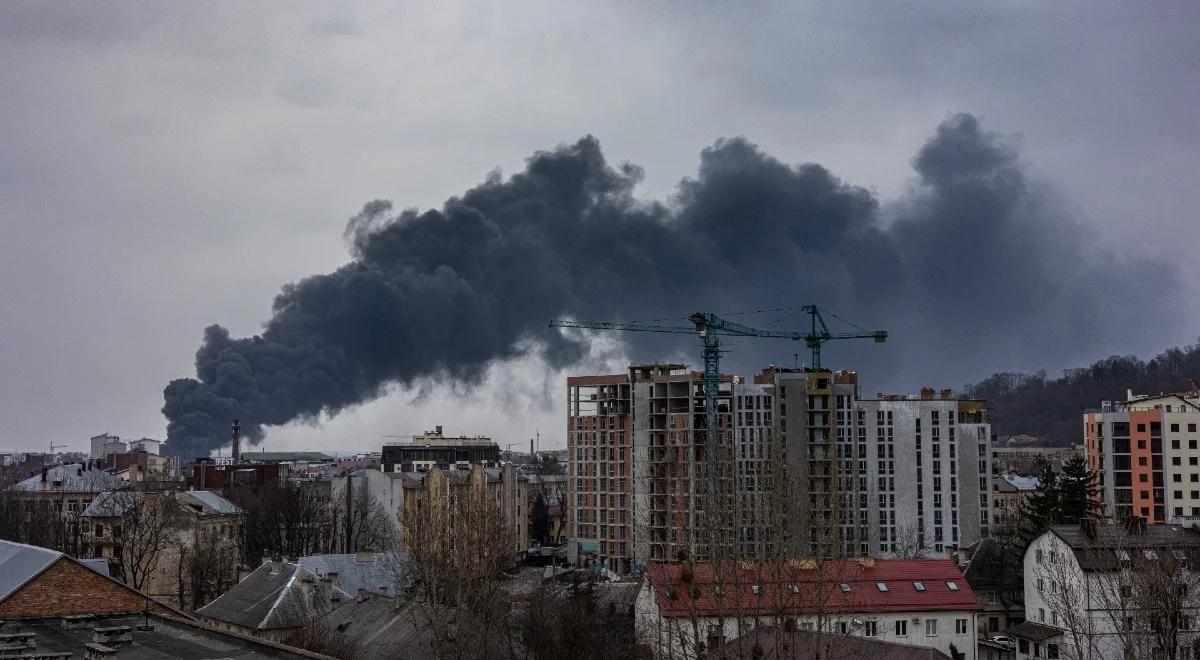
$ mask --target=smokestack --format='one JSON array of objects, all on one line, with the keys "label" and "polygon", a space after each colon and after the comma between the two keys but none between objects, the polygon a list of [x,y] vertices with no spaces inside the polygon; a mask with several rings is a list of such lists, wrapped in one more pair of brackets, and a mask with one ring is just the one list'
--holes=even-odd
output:
[{"label": "smokestack", "polygon": [[239,462],[240,450],[240,424],[238,419],[233,420],[231,435],[232,435],[231,450],[232,462],[235,466]]}]

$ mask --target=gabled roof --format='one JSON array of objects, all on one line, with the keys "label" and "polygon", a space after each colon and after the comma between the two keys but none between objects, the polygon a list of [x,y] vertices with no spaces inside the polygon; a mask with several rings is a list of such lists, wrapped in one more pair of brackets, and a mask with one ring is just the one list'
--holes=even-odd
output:
[{"label": "gabled roof", "polygon": [[80,464],[67,464],[47,468],[45,482],[39,473],[13,485],[11,489],[20,491],[83,492],[97,493],[117,489],[124,483],[116,476],[105,471],[96,469],[89,470]]},{"label": "gabled roof", "polygon": [[697,563],[689,580],[684,580],[684,564],[652,564],[646,569],[661,613],[666,617],[692,616],[713,616],[719,613],[772,614],[779,608],[788,613],[832,612],[853,613],[945,611],[975,611],[980,609],[974,593],[953,560],[925,560],[823,561],[791,560],[783,563],[741,562],[723,564]]},{"label": "gabled roof", "polygon": [[1058,537],[1070,547],[1082,570],[1089,571],[1113,571],[1119,568],[1122,560],[1121,553],[1130,554],[1130,551],[1161,549],[1180,550],[1191,566],[1200,566],[1200,533],[1191,528],[1165,524],[1147,525],[1137,531],[1129,532],[1122,526],[1096,523],[1090,537],[1079,525],[1054,525],[1048,533]]},{"label": "gabled roof", "polygon": [[6,541],[0,541],[0,602],[7,598],[62,557],[63,553],[36,546],[28,545]]},{"label": "gabled roof", "polygon": [[239,514],[243,512],[239,507],[215,492],[206,490],[193,490],[177,493],[176,495],[179,502],[194,509],[199,508],[197,512],[201,515],[220,515]]},{"label": "gabled roof", "polygon": [[354,596],[362,589],[374,594],[385,593],[389,596],[397,596],[407,587],[408,573],[407,557],[399,553],[356,553],[354,554],[326,554],[306,556],[299,559],[298,564],[320,577],[336,575],[335,583],[347,594]]},{"label": "gabled roof", "polygon": [[110,491],[101,493],[88,505],[81,514],[86,517],[115,517],[122,516],[132,508],[140,503],[144,498],[144,494],[140,491]]},{"label": "gabled roof", "polygon": [[200,616],[248,628],[259,630],[300,626],[351,599],[345,592],[332,585],[323,584],[314,573],[295,564],[267,561],[227,592],[195,612]]}]

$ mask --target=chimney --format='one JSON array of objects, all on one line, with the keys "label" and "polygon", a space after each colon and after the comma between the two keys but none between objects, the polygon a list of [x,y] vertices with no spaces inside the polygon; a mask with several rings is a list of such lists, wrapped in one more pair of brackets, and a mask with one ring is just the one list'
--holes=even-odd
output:
[{"label": "chimney", "polygon": [[43,484],[47,482],[48,467],[43,467],[41,471],[41,481]]},{"label": "chimney", "polygon": [[921,387],[921,400],[932,400],[934,397],[934,388],[930,387]]},{"label": "chimney", "polygon": [[949,400],[953,398],[951,389],[941,389],[941,398],[944,400]]},{"label": "chimney", "polygon": [[231,439],[231,452],[232,462],[235,466],[239,462],[240,450],[240,425],[239,420],[235,419],[232,424]]},{"label": "chimney", "polygon": [[436,425],[435,428],[435,433],[439,436],[443,434],[443,426],[441,425]]}]

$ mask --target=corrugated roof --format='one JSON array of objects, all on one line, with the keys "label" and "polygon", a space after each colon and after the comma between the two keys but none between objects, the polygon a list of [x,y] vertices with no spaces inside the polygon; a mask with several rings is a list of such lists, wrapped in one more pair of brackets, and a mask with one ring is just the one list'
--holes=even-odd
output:
[{"label": "corrugated roof", "polygon": [[12,490],[27,491],[82,492],[98,493],[120,488],[124,483],[118,477],[103,470],[94,469],[89,470],[79,463],[49,467],[44,482],[40,472],[12,486]]},{"label": "corrugated roof", "polygon": [[338,604],[349,600],[349,595],[336,587],[330,587],[329,595],[325,595],[324,587],[313,573],[295,564],[267,561],[227,592],[196,612],[199,616],[258,630],[299,626],[334,609]]},{"label": "corrugated roof", "polygon": [[[684,564],[652,564],[646,569],[662,615],[668,617],[738,612],[744,614],[771,614],[780,606],[787,613],[802,614],[815,611],[857,613],[908,611],[974,611],[979,609],[974,592],[953,560],[876,560],[868,567],[856,560],[813,562],[798,560],[782,563],[732,563],[720,565],[719,571],[710,563],[696,563],[690,582],[683,580]],[[879,589],[878,583],[885,585],[886,591]]]},{"label": "corrugated roof", "polygon": [[144,498],[144,494],[138,491],[101,492],[85,509],[81,515],[88,517],[115,517],[122,516],[129,510],[141,502]]},{"label": "corrugated roof", "polygon": [[0,601],[4,600],[46,569],[64,555],[59,552],[40,547],[0,540]]},{"label": "corrugated roof", "polygon": [[336,583],[343,591],[352,596],[357,595],[360,589],[376,594],[383,593],[393,597],[402,592],[407,585],[409,571],[406,556],[400,553],[359,553],[355,554],[326,554],[306,556],[299,559],[298,564],[322,578],[336,573]]},{"label": "corrugated roof", "polygon": [[242,510],[231,502],[215,492],[206,490],[195,490],[178,493],[177,495],[182,504],[194,504],[188,500],[194,500],[202,506],[201,515],[208,515],[241,514]]}]

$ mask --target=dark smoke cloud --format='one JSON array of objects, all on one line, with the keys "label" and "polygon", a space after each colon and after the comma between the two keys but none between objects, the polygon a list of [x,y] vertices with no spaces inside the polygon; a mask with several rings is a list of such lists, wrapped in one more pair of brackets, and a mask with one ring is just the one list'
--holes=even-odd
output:
[{"label": "dark smoke cloud", "polygon": [[[632,193],[642,174],[634,165],[609,166],[594,137],[530,157],[525,170],[504,181],[497,174],[436,210],[394,212],[390,201],[370,201],[345,229],[353,260],[333,273],[312,276],[283,288],[261,335],[236,340],[218,325],[208,327],[196,359],[197,377],[172,381],[164,391],[170,451],[185,455],[202,454],[224,443],[233,417],[253,442],[263,438],[264,427],[330,414],[379,396],[387,386],[443,381],[476,383],[491,361],[519,357],[533,344],[552,366],[570,365],[584,354],[579,338],[546,330],[550,318],[626,319],[680,316],[695,310],[727,311],[818,303],[893,332],[887,351],[870,346],[838,348],[839,364],[887,375],[915,371],[920,379],[965,378],[986,369],[1086,354],[1114,337],[1149,332],[1143,325],[1120,323],[1153,314],[1156,304],[1140,291],[1176,292],[1177,274],[1160,263],[1130,261],[1094,252],[1085,234],[1024,171],[1014,148],[966,114],[945,121],[913,161],[918,177],[906,198],[885,209],[869,190],[844,183],[818,164],[786,166],[743,139],[722,140],[702,153],[697,176],[683,181],[670,204],[639,201]],[[796,347],[743,342],[731,356],[730,367],[750,368]],[[655,357],[655,351],[631,340],[632,357]],[[1112,296],[1128,296],[1122,312],[1102,304]]]}]

